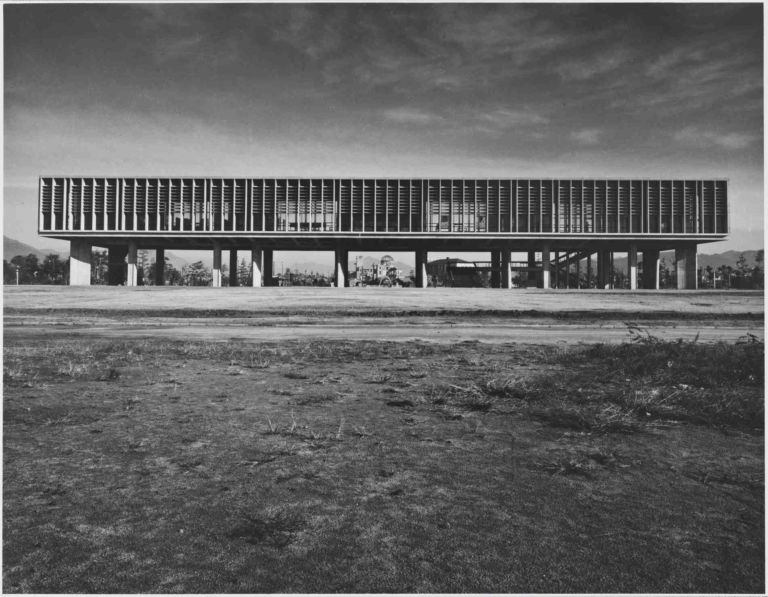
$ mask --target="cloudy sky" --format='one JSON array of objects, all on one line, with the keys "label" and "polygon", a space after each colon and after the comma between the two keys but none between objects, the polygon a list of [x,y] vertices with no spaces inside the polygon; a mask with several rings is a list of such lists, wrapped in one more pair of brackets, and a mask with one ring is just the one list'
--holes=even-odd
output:
[{"label": "cloudy sky", "polygon": [[729,177],[733,240],[699,248],[702,252],[763,246],[763,8],[761,4],[433,5],[382,4],[88,5],[4,5],[4,230],[7,235],[38,246],[56,246],[36,236],[36,187],[39,174],[62,174],[443,177]]}]

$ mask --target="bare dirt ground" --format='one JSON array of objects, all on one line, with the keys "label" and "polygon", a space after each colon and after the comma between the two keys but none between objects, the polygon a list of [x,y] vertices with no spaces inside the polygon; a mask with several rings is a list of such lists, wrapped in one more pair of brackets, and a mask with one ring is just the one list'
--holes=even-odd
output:
[{"label": "bare dirt ground", "polygon": [[529,292],[430,290],[318,289],[39,289],[5,288],[3,444],[3,592],[764,592],[764,366],[761,294]]}]

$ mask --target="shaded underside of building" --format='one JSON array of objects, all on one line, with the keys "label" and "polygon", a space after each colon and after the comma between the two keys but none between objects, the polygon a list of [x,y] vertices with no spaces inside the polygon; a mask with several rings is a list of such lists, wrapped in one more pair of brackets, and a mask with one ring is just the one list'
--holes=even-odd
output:
[{"label": "shaded underside of building", "polygon": [[[337,284],[348,282],[348,251],[413,251],[416,255],[416,277],[418,286],[426,285],[425,267],[428,251],[490,251],[497,286],[509,287],[511,252],[528,252],[530,267],[539,269],[539,286],[550,287],[551,253],[596,256],[598,285],[613,252],[628,253],[630,287],[637,288],[638,252],[645,266],[642,287],[658,288],[658,252],[675,249],[679,288],[696,288],[696,253],[698,244],[725,239],[729,229],[727,180],[569,179],[432,179],[121,177],[45,176],[39,180],[39,234],[71,241],[70,284],[89,284],[91,246],[107,247],[115,272],[111,283],[136,284],[136,250],[141,249],[212,249],[214,256],[213,285],[221,284],[221,250],[230,250],[230,257],[243,249],[253,252],[253,284],[257,286],[272,279],[272,252],[276,250],[327,250],[335,252]],[[127,259],[127,265],[119,276],[116,267]]]}]

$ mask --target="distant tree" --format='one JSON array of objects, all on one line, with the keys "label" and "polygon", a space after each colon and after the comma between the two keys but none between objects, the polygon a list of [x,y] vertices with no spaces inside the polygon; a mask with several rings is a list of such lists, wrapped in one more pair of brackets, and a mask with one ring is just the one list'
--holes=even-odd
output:
[{"label": "distant tree", "polygon": [[[38,258],[35,254],[28,254],[27,256],[15,255],[11,260],[11,265],[19,267],[19,284],[34,284],[39,283],[40,275],[40,266]],[[15,269],[14,271],[14,284],[15,282]]]},{"label": "distant tree", "polygon": [[662,257],[659,264],[660,271],[659,280],[659,284],[661,288],[669,288],[673,287],[673,275],[668,265],[663,257]]},{"label": "distant tree", "polygon": [[736,267],[737,271],[741,274],[745,273],[747,270],[747,260],[744,252],[741,252],[736,263]]},{"label": "distant tree", "polygon": [[148,284],[157,285],[183,285],[183,280],[181,272],[174,267],[169,258],[170,257],[165,256],[164,261],[163,280],[161,281],[156,279],[156,262],[154,259],[150,261],[146,269],[145,278]]},{"label": "distant tree", "polygon": [[46,256],[41,266],[39,278],[41,283],[52,284],[64,284],[66,281],[67,267],[67,263],[61,260],[58,254],[52,253]]},{"label": "distant tree", "polygon": [[137,277],[138,285],[149,285],[152,281],[155,273],[151,271],[152,262],[148,250],[139,250],[137,253]]},{"label": "distant tree", "polygon": [[10,285],[15,284],[16,278],[16,266],[3,259],[4,269],[4,276],[3,280],[5,285]]},{"label": "distant tree", "polygon": [[156,259],[151,259],[147,267],[145,274],[145,281],[147,285],[158,285],[156,279]]},{"label": "distant tree", "polygon": [[189,286],[207,286],[211,284],[212,278],[212,274],[210,270],[203,265],[202,261],[197,261],[182,268],[181,279],[183,284]]},{"label": "distant tree", "polygon": [[181,271],[174,267],[172,263],[166,258],[166,263],[164,275],[166,285],[174,285],[178,286],[183,285],[183,276]]},{"label": "distant tree", "polygon": [[252,282],[251,277],[252,272],[250,267],[249,267],[246,262],[244,257],[240,263],[238,267],[237,275],[238,285],[243,286],[250,286]]},{"label": "distant tree", "polygon": [[736,275],[735,286],[738,288],[744,288],[748,286],[748,278],[750,269],[747,264],[747,260],[745,255],[742,251],[736,263],[735,273]]},{"label": "distant tree", "polygon": [[728,289],[732,288],[733,284],[733,268],[728,265],[722,265],[717,268],[716,273],[716,279],[720,281],[718,287],[724,289]]},{"label": "distant tree", "polygon": [[755,259],[756,264],[751,273],[754,288],[762,289],[764,286],[764,273],[763,269],[764,253],[763,249],[761,249],[756,252]]},{"label": "distant tree", "polygon": [[91,283],[97,285],[102,285],[107,283],[108,265],[108,252],[105,250],[100,251],[96,249],[92,254]]},{"label": "distant tree", "polygon": [[706,276],[706,283],[705,288],[714,288],[714,278],[715,274],[714,269],[710,264],[705,268]]}]

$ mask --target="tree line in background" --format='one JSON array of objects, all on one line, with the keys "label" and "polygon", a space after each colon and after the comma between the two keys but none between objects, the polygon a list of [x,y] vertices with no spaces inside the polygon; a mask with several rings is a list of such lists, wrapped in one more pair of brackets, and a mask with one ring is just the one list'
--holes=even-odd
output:
[{"label": "tree line in background", "polygon": [[[69,259],[62,260],[59,255],[51,253],[41,262],[35,254],[13,256],[10,262],[4,259],[4,285],[22,284],[58,284],[65,285],[69,283]],[[186,265],[178,270],[166,256],[162,285],[193,286],[210,286],[212,281],[212,270],[199,261]],[[281,285],[301,285],[330,286],[331,280],[327,275],[307,272],[301,273],[286,269],[285,274],[277,276],[277,282]],[[139,285],[157,285],[155,260],[150,258],[150,251],[137,251],[137,281]],[[91,285],[108,285],[109,269],[108,250],[92,252]],[[250,286],[252,282],[251,265],[243,259],[237,267],[238,286]],[[222,263],[222,285],[229,286],[229,274],[227,266]]]},{"label": "tree line in background", "polygon": [[716,268],[710,266],[698,269],[699,288],[748,289],[764,289],[764,271],[763,266],[764,250],[760,249],[755,256],[755,265],[748,265],[745,254],[741,253],[735,267],[728,265],[722,265]]},{"label": "tree line in background", "polygon": [[4,259],[4,284],[9,285],[18,283],[23,284],[68,284],[69,278],[69,260],[62,260],[58,254],[53,253],[46,256],[41,263],[36,254],[29,254],[25,256],[18,255],[13,257],[9,262]]},{"label": "tree line in background", "polygon": [[[156,259],[150,259],[150,251],[137,251],[137,281],[138,285],[210,286],[212,281],[212,271],[204,265],[201,260],[184,266],[179,270],[165,257],[162,282],[156,279]],[[107,251],[94,251],[92,260],[91,281],[92,285],[108,285],[108,276],[109,264]],[[228,277],[224,266],[223,271],[224,282],[228,283]]]},{"label": "tree line in background", "polygon": [[[10,262],[4,259],[4,285],[23,284],[69,284],[69,260],[63,260],[55,253],[46,256],[41,262],[35,254],[13,256]],[[698,271],[699,288],[734,289],[764,289],[763,249],[757,252],[754,265],[749,264],[744,254],[740,254],[735,267],[728,265],[700,267]],[[185,265],[179,270],[166,257],[163,285],[210,286],[213,272],[200,261]],[[284,285],[328,286],[333,281],[329,276],[312,272],[296,273],[287,268],[285,274],[277,276],[277,283]],[[139,251],[137,255],[138,285],[157,285],[155,261],[149,257],[150,251]],[[91,274],[91,284],[108,284],[108,251],[93,251]],[[676,288],[676,274],[674,264],[668,264],[663,258],[660,263],[660,288]],[[251,267],[243,258],[238,267],[237,274],[238,286],[251,286]],[[614,289],[628,287],[627,273],[616,268],[612,273]],[[222,270],[223,286],[230,284],[227,269],[223,264]],[[579,285],[586,288],[586,272],[582,270]],[[575,288],[576,280],[571,280],[570,286]],[[570,275],[575,276],[573,269]]]}]

